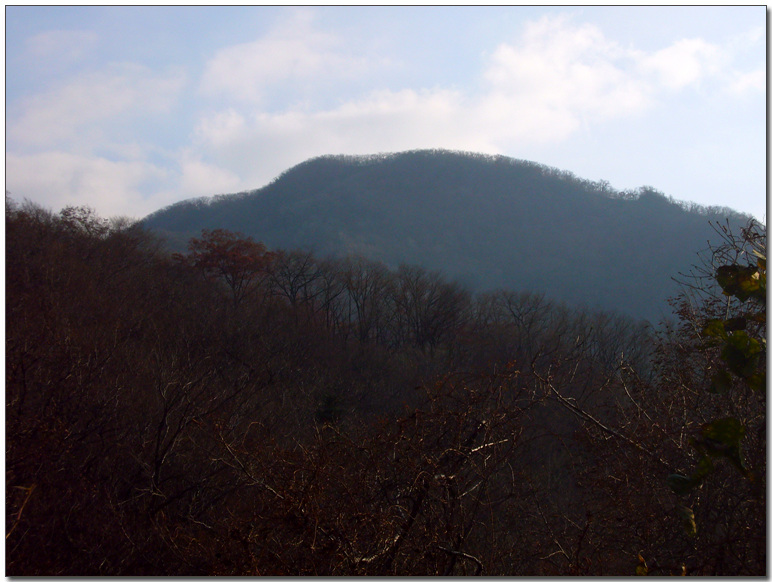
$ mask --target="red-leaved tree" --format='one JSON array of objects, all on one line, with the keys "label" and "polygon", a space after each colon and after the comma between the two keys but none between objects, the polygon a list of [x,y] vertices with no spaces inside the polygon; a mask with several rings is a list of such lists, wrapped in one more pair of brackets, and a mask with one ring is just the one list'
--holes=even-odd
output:
[{"label": "red-leaved tree", "polygon": [[252,291],[268,272],[275,253],[268,252],[264,244],[257,242],[241,233],[222,229],[208,230],[204,229],[200,238],[191,238],[188,245],[189,254],[185,257],[176,253],[175,258],[186,262],[202,270],[207,277],[224,281],[230,290],[234,306],[237,307],[248,293]]}]

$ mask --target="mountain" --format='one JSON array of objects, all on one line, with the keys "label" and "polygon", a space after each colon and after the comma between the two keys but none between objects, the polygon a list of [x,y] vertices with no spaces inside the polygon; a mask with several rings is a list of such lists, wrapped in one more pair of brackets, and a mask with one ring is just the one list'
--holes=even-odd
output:
[{"label": "mountain", "polygon": [[548,296],[573,304],[604,308],[655,321],[668,311],[666,299],[678,290],[672,278],[688,271],[711,240],[719,239],[709,221],[728,221],[738,228],[750,218],[725,208],[707,208],[679,203],[648,186],[620,193],[603,182],[592,182],[541,164],[504,157],[436,150],[366,156],[327,156],[314,158],[289,169],[265,187],[253,191],[180,202],[147,216],[143,223],[166,238],[171,248],[183,250],[188,239],[206,229],[223,228],[244,233],[272,248],[307,248],[320,256],[358,254],[395,266],[409,262],[442,272],[476,290],[505,288],[545,292]]}]

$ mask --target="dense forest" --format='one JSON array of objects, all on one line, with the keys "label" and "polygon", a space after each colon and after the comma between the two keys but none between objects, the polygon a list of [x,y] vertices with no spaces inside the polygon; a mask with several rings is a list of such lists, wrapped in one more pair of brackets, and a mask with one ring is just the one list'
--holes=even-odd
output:
[{"label": "dense forest", "polygon": [[606,182],[585,180],[567,172],[532,162],[504,157],[438,150],[418,151],[368,156],[327,156],[306,161],[286,171],[270,184],[256,191],[184,201],[147,216],[143,224],[167,238],[176,251],[184,251],[188,240],[206,229],[224,228],[245,233],[273,248],[304,248],[321,257],[359,255],[381,262],[395,270],[402,263],[419,265],[460,281],[476,292],[505,288],[546,294],[551,299],[657,321],[669,313],[666,299],[678,291],[672,278],[689,271],[696,253],[720,242],[708,222],[729,220],[737,230],[750,218],[724,208],[678,203],[650,186],[619,192]]},{"label": "dense forest", "polygon": [[692,260],[694,268],[670,303],[677,317],[653,327],[625,315],[570,306],[537,292],[514,288],[475,293],[442,273],[413,263],[391,266],[363,256],[327,257],[216,228],[200,231],[173,254],[142,223],[102,218],[85,208],[67,208],[58,213],[6,200],[6,575],[32,575],[762,575],[766,575],[766,275],[764,226],[752,222],[738,230],[714,224],[721,243]]}]

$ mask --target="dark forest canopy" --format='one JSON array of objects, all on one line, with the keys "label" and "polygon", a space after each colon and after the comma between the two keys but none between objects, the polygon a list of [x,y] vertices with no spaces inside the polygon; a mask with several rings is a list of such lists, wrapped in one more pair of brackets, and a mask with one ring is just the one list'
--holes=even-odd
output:
[{"label": "dark forest canopy", "polygon": [[616,191],[605,181],[595,182],[536,163],[498,156],[431,150],[367,156],[327,156],[309,160],[290,169],[260,190],[181,202],[148,216],[143,224],[165,236],[173,247],[181,251],[188,239],[204,229],[224,228],[245,233],[271,247],[312,249],[319,256],[359,254],[393,267],[405,262],[440,271],[477,291],[504,288],[547,293],[549,297],[574,304],[615,310],[656,322],[666,313],[665,299],[677,291],[672,278],[688,270],[696,253],[707,248],[717,238],[708,221],[727,221],[739,228],[749,218],[725,208],[709,208],[677,202],[648,186],[632,191]]},{"label": "dark forest canopy", "polygon": [[[757,223],[737,232],[719,229],[722,240],[672,303],[679,318],[658,330],[627,316],[566,306],[537,293],[509,290],[472,294],[437,271],[406,263],[394,268],[363,257],[321,258],[307,251],[279,249],[237,233],[216,229],[197,233],[183,252],[169,255],[142,225],[101,218],[81,207],[58,212],[6,202],[6,575],[49,575],[360,575],[759,575],[766,574],[765,233]],[[708,282],[715,278],[728,295]]]}]

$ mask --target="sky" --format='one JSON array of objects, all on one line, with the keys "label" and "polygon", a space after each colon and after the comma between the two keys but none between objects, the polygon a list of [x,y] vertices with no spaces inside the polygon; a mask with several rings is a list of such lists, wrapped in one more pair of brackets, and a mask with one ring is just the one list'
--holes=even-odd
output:
[{"label": "sky", "polygon": [[182,199],[259,189],[291,167],[310,158],[330,154],[367,154],[436,148],[498,154],[552,166],[590,180],[605,180],[618,190],[650,186],[678,200],[733,208],[766,222],[766,20],[766,7],[695,6],[691,7],[387,7],[39,7],[6,6],[6,190],[15,201],[27,199],[56,211],[67,205],[89,206],[103,216],[141,217]]}]

